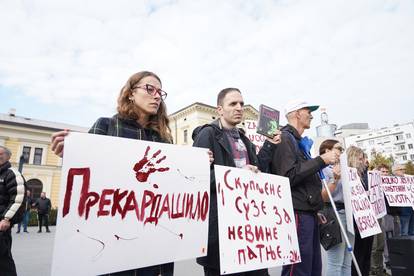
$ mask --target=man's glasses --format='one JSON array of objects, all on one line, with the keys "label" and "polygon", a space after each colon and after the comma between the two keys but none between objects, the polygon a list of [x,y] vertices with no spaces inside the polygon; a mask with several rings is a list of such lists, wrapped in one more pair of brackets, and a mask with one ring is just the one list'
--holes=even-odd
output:
[{"label": "man's glasses", "polygon": [[131,89],[134,90],[140,88],[146,90],[147,93],[152,96],[156,96],[158,94],[163,102],[167,96],[167,93],[164,91],[160,89],[158,89],[154,86],[150,84],[146,84],[142,86],[136,86]]}]

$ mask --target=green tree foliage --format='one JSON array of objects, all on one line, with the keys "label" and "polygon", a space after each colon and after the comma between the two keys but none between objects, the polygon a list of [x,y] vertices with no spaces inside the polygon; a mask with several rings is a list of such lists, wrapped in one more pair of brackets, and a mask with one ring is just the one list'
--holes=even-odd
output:
[{"label": "green tree foliage", "polygon": [[408,161],[405,166],[405,174],[412,175],[414,175],[414,165],[412,161]]},{"label": "green tree foliage", "polygon": [[373,152],[371,161],[370,161],[369,165],[369,169],[372,170],[376,168],[381,164],[382,164],[386,165],[389,169],[391,172],[392,165],[394,160],[391,155],[391,157],[385,157],[380,153]]}]

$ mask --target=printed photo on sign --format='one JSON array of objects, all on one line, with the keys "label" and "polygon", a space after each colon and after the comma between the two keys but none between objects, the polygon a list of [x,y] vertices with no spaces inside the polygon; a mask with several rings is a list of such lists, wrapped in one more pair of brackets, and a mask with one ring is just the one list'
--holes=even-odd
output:
[{"label": "printed photo on sign", "polygon": [[52,275],[61,276],[77,275],[82,276],[98,275],[203,256],[207,253],[210,173],[208,155],[204,149],[134,140],[107,136],[76,133],[71,133],[65,140],[64,156],[60,189],[59,207],[53,256]]},{"label": "printed photo on sign", "polygon": [[289,182],[289,178],[262,173],[254,173],[248,170],[215,165],[215,173],[217,194],[219,236],[220,264],[221,274],[228,274],[296,263],[301,261],[298,243]]}]

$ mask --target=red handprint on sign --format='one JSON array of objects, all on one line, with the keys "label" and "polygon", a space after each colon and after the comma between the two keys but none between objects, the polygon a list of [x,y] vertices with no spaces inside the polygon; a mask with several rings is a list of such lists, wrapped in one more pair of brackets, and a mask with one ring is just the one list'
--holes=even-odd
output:
[{"label": "red handprint on sign", "polygon": [[150,146],[147,146],[144,157],[137,163],[135,165],[133,169],[136,173],[136,179],[140,182],[146,182],[150,174],[158,171],[161,172],[168,171],[169,167],[161,168],[157,168],[154,166],[160,163],[167,158],[166,157],[165,155],[157,160],[156,159],[161,152],[161,150],[156,151],[149,160],[148,157],[148,153],[150,149]]}]

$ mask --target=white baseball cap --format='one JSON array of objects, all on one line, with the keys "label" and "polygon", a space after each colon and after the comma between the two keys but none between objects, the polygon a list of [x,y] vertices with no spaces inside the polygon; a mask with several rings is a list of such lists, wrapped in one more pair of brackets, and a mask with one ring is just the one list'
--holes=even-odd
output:
[{"label": "white baseball cap", "polygon": [[302,109],[303,108],[309,108],[311,112],[312,112],[318,109],[319,107],[319,105],[314,105],[310,104],[306,101],[300,100],[292,100],[287,103],[285,107],[285,115],[286,115],[291,112]]}]

